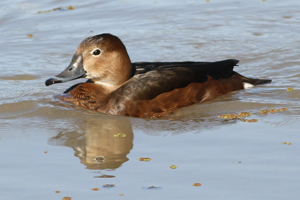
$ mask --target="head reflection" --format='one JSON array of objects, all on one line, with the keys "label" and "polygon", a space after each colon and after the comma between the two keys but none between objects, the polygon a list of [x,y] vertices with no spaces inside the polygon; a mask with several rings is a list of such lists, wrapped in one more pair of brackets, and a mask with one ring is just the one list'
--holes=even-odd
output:
[{"label": "head reflection", "polygon": [[49,142],[54,145],[58,145],[72,147],[75,152],[75,156],[80,159],[81,163],[85,165],[87,169],[94,169],[98,170],[109,169],[115,169],[119,167],[128,160],[127,155],[133,147],[133,133],[130,122],[127,118],[108,117],[94,119],[90,118],[84,121],[80,126],[79,130],[73,131],[60,132],[56,137],[51,138]]}]

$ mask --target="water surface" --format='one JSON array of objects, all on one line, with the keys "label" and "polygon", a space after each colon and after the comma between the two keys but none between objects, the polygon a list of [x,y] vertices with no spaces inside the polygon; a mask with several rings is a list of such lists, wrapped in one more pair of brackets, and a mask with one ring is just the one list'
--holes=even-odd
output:
[{"label": "water surface", "polygon": [[[158,1],[139,1],[127,0],[74,2],[70,1],[12,1],[3,0],[0,4],[1,66],[0,83],[0,175],[0,195],[2,199],[61,199],[67,195],[75,199],[221,199],[294,199],[299,196],[300,178],[300,164],[298,156],[300,150],[299,127],[299,73],[300,17],[298,0],[248,1],[242,0],[204,1]],[[225,95],[212,101],[182,109],[169,118],[150,120],[105,115],[82,109],[70,108],[54,99],[53,95],[61,93],[67,88],[81,80],[45,87],[44,80],[60,72],[67,66],[79,43],[87,36],[108,32],[119,36],[125,44],[132,61],[211,61],[233,58],[241,60],[235,70],[247,76],[273,79],[273,83]],[[238,113],[244,111],[254,113],[250,118],[259,119],[252,123],[219,119],[218,115],[229,113]],[[287,108],[288,111],[265,115],[259,114],[259,110]],[[138,158],[151,158],[150,162],[141,162]],[[114,184],[114,187],[102,187],[106,184]],[[194,183],[201,183],[200,187],[191,186]],[[171,169],[170,165],[176,165],[177,169]],[[287,88],[294,88],[288,93]]]}]

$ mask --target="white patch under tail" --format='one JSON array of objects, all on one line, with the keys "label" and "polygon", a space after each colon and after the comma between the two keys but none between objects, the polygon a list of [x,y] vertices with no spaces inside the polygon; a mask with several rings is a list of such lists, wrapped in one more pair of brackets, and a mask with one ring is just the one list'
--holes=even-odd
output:
[{"label": "white patch under tail", "polygon": [[248,89],[253,87],[255,85],[248,83],[245,82],[243,83],[244,89]]}]

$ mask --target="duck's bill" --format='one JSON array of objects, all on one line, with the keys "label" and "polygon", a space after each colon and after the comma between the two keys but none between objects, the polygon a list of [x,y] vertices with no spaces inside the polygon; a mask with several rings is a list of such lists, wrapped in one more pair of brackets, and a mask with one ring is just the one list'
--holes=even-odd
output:
[{"label": "duck's bill", "polygon": [[45,85],[48,86],[57,83],[61,83],[73,80],[80,78],[84,78],[86,75],[86,73],[83,66],[83,59],[82,55],[76,55],[76,53],[73,57],[71,62],[67,68],[62,72],[54,77],[49,79],[45,81]]}]

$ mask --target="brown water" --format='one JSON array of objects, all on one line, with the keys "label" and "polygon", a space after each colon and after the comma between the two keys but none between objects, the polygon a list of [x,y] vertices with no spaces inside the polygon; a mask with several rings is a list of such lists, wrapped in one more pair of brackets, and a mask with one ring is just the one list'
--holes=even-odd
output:
[{"label": "brown water", "polygon": [[[138,1],[128,0],[75,2],[67,1],[12,1],[3,0],[0,4],[1,56],[0,93],[0,195],[1,199],[61,199],[67,195],[75,199],[270,199],[295,199],[299,197],[300,177],[299,97],[300,56],[300,17],[298,0],[234,1],[193,1]],[[247,76],[273,79],[273,83],[246,90],[231,93],[206,103],[196,105],[183,109],[166,119],[149,120],[105,115],[82,109],[69,108],[52,97],[81,80],[45,87],[44,81],[63,70],[68,64],[78,45],[85,37],[105,32],[115,34],[123,40],[133,61],[211,61],[233,58],[240,59],[240,65],[235,70]],[[242,111],[252,112],[251,118],[259,120],[253,123],[219,119],[218,115],[229,113],[238,113]],[[287,111],[266,115],[260,114],[259,110],[287,108]],[[138,160],[143,157],[152,159],[146,163]],[[114,184],[114,187],[102,187],[106,184]],[[201,183],[200,187],[191,186],[194,183]],[[170,169],[170,165],[176,165],[177,169]],[[288,87],[294,90],[287,92]],[[74,5],[74,9],[67,8]],[[92,190],[99,187],[99,191]]]}]

